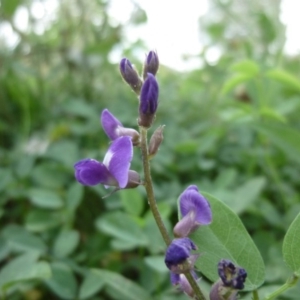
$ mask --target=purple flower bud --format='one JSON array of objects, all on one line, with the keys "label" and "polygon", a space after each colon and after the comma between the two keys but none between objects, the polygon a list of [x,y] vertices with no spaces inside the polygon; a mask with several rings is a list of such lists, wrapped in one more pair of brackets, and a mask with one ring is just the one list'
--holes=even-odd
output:
[{"label": "purple flower bud", "polygon": [[159,61],[157,53],[154,51],[150,51],[146,57],[145,63],[144,64],[143,75],[144,81],[147,77],[147,74],[150,73],[155,76],[158,70],[159,66]]},{"label": "purple flower bud", "polygon": [[165,126],[164,124],[163,126],[159,126],[154,132],[151,137],[149,144],[149,157],[151,158],[157,154],[159,147],[163,140],[163,130]]},{"label": "purple flower bud", "polygon": [[218,273],[224,285],[224,286],[229,287],[233,289],[242,290],[244,287],[244,283],[246,279],[247,275],[247,273],[244,269],[240,267],[236,267],[230,260],[226,260],[224,259],[219,262],[218,267]]},{"label": "purple flower bud", "polygon": [[[178,239],[174,239],[170,245],[168,247],[166,251],[165,259],[165,263],[168,268],[174,273],[179,274],[187,271],[193,269],[194,265],[195,262],[199,255],[197,254],[190,254],[191,250],[197,250],[197,248],[195,244],[188,238],[182,238]],[[183,265],[187,262],[188,266]]]},{"label": "purple flower bud", "polygon": [[138,123],[139,125],[147,128],[150,127],[155,116],[155,113],[157,109],[158,103],[159,87],[157,82],[155,78],[152,74],[148,73],[148,76],[143,85],[141,91],[140,95],[139,118]]},{"label": "purple flower bud", "polygon": [[120,72],[123,78],[129,85],[136,94],[139,94],[142,85],[142,81],[137,72],[134,68],[130,62],[127,58],[123,58],[120,63]]},{"label": "purple flower bud", "polygon": [[212,218],[212,214],[209,202],[198,192],[198,188],[194,185],[190,185],[180,196],[179,204],[182,218],[175,226],[173,231],[176,237],[184,237],[188,236],[191,232],[195,231],[200,225],[207,225],[211,223]]},{"label": "purple flower bud", "polygon": [[135,130],[131,128],[125,128],[122,124],[114,115],[110,113],[108,109],[104,109],[102,112],[101,116],[101,120],[102,126],[105,132],[111,140],[114,140],[121,136],[130,136],[132,140],[133,145],[135,146],[139,144],[140,140],[140,138],[139,133]]},{"label": "purple flower bud", "polygon": [[111,186],[115,186],[119,188],[125,188],[128,183],[129,173],[130,164],[133,156],[133,148],[131,138],[127,136],[123,136],[125,137],[120,137],[112,142],[104,158],[103,163],[92,159],[85,159],[78,162],[74,165],[75,171],[75,177],[77,181],[84,185],[91,186],[98,184],[102,184],[106,187]]},{"label": "purple flower bud", "polygon": [[[170,272],[170,278],[172,285],[178,286],[180,290],[193,299],[194,299],[195,293],[194,295],[194,291],[190,285],[185,275],[183,274],[177,274]],[[193,276],[196,281],[198,279],[195,273],[195,272],[192,271],[191,273]]]}]

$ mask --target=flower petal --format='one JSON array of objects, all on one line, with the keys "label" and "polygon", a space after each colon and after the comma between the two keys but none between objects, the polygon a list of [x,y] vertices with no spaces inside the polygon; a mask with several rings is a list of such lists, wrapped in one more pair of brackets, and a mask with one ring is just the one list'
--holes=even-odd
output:
[{"label": "flower petal", "polygon": [[104,109],[102,112],[101,117],[101,123],[104,130],[108,137],[112,140],[114,140],[118,138],[117,130],[118,126],[123,127],[122,123],[113,115],[110,113],[108,109]]},{"label": "flower petal", "polygon": [[195,220],[196,223],[204,225],[210,224],[212,219],[212,215],[210,205],[206,198],[199,193],[198,188],[194,185],[190,185],[180,196],[180,209],[182,216],[183,217],[189,213],[190,211],[194,211],[196,213]]},{"label": "flower petal", "polygon": [[109,185],[117,185],[116,181],[112,176],[105,165],[104,164],[93,159],[85,159],[78,162],[74,165],[75,171],[75,176],[78,182],[79,182],[84,185],[91,186],[99,184],[99,183]]},{"label": "flower petal", "polygon": [[128,176],[130,165],[133,155],[133,148],[131,138],[128,136],[123,136],[113,141],[108,150],[106,154],[103,162],[112,176],[116,179],[120,188],[125,188],[128,182]]}]

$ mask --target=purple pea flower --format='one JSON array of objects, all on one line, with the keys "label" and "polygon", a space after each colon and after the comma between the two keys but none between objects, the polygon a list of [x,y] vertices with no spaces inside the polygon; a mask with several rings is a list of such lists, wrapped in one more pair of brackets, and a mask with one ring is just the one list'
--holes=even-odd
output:
[{"label": "purple pea flower", "polygon": [[123,58],[120,63],[120,72],[124,80],[125,80],[135,93],[139,94],[142,85],[142,81],[137,72],[134,68],[131,63],[127,58]]},{"label": "purple pea flower", "polygon": [[147,128],[150,127],[155,116],[156,111],[158,106],[158,102],[159,88],[158,84],[154,76],[150,73],[148,73],[147,77],[142,86],[140,95],[139,118],[138,123],[139,125]]},{"label": "purple pea flower", "polygon": [[[172,285],[180,287],[179,288],[179,290],[183,292],[187,295],[193,299],[194,299],[195,294],[193,289],[189,283],[185,275],[183,274],[177,274],[170,272],[170,280],[172,284]],[[191,271],[191,273],[195,280],[197,280],[198,279],[194,271]]]},{"label": "purple pea flower", "polygon": [[85,159],[81,160],[74,165],[75,170],[75,174],[76,180],[80,183],[84,185],[91,186],[99,184],[102,184],[106,186],[115,186],[119,188],[125,188],[130,181],[130,165],[133,155],[133,148],[131,138],[127,136],[123,136],[118,138],[112,142],[104,158],[103,163],[93,159]]},{"label": "purple pea flower", "polygon": [[246,279],[247,275],[246,270],[240,267],[234,265],[230,260],[222,259],[218,264],[218,273],[220,278],[212,287],[210,293],[210,300],[225,300],[223,299],[232,300],[237,300],[238,296],[238,290],[242,290],[244,287],[244,283]]},{"label": "purple pea flower", "polygon": [[[165,259],[165,263],[172,273],[178,274],[183,273],[189,270],[193,269],[195,262],[199,255],[189,253],[193,250],[197,250],[197,246],[188,238],[184,238],[174,239],[168,247],[166,251]],[[186,261],[188,266],[183,265]]]},{"label": "purple pea flower", "polygon": [[200,225],[207,225],[211,223],[212,219],[212,214],[209,202],[207,201],[205,197],[200,194],[197,187],[195,185],[191,185],[180,195],[179,202],[180,210],[182,218],[174,227],[173,231],[176,237],[184,237],[188,236],[191,232],[195,231]]},{"label": "purple pea flower", "polygon": [[139,133],[135,130],[131,128],[125,128],[122,124],[114,115],[110,113],[108,109],[104,109],[102,112],[101,116],[101,120],[102,126],[104,130],[108,137],[112,140],[114,140],[121,136],[130,136],[132,140],[132,142],[134,146],[139,144],[140,139],[139,138]]},{"label": "purple pea flower", "polygon": [[145,63],[144,64],[143,75],[144,81],[147,77],[147,74],[150,73],[154,75],[155,76],[158,70],[159,66],[159,61],[157,53],[154,51],[150,51],[146,57]]}]

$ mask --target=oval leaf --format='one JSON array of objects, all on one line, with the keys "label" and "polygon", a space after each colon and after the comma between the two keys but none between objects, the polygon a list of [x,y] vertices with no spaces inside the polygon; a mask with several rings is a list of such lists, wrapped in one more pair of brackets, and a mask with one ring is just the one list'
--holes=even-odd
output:
[{"label": "oval leaf", "polygon": [[283,244],[283,248],[282,250],[285,263],[296,273],[300,276],[300,250],[299,252],[300,246],[300,212],[290,226],[285,236]]},{"label": "oval leaf", "polygon": [[222,259],[229,259],[236,264],[246,269],[248,276],[245,285],[245,291],[253,290],[260,286],[263,283],[265,275],[264,262],[257,248],[238,216],[228,207],[222,202],[208,194],[204,193],[203,194],[208,200],[210,202],[213,214],[213,222],[208,226],[202,226],[190,237],[197,245],[201,255],[196,264],[200,271],[213,282],[218,280],[217,268],[218,262]]}]

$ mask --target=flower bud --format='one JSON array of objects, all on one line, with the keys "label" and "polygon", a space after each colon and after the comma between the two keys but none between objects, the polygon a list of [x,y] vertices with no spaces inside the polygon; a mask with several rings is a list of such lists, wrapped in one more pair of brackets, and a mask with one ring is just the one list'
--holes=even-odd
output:
[{"label": "flower bud", "polygon": [[139,95],[142,85],[142,81],[137,72],[132,65],[128,59],[124,58],[123,58],[120,63],[120,72],[123,78],[129,85],[135,93]]},{"label": "flower bud", "polygon": [[[170,272],[170,280],[172,284],[173,285],[178,286],[181,291],[191,298],[194,299],[195,294],[194,291],[189,282],[184,274],[177,274]],[[198,279],[194,271],[191,271],[191,273],[195,280],[197,280]]]},{"label": "flower bud", "polygon": [[182,238],[178,239],[174,239],[167,249],[165,257],[165,262],[166,266],[170,269],[170,271],[176,274],[184,273],[184,272],[192,270],[194,266],[196,259],[200,256],[197,254],[190,254],[191,250],[196,250],[197,248],[195,244],[188,238]]},{"label": "flower bud", "polygon": [[144,62],[143,76],[144,80],[146,80],[148,72],[155,76],[158,70],[159,66],[159,61],[157,53],[154,51],[150,51],[146,57],[145,64]]},{"label": "flower bud", "polygon": [[141,181],[140,176],[137,172],[133,170],[129,170],[128,175],[128,182],[125,188],[126,189],[136,188],[138,186],[142,184]]},{"label": "flower bud", "polygon": [[149,144],[149,157],[151,158],[157,154],[159,147],[163,140],[163,130],[165,126],[166,125],[162,125],[157,128],[152,135]]},{"label": "flower bud", "polygon": [[135,129],[122,127],[123,126],[118,126],[116,129],[116,134],[119,136],[129,136],[131,137],[133,146],[138,146],[140,143],[140,135]]},{"label": "flower bud", "polygon": [[148,73],[148,76],[141,88],[140,98],[139,115],[138,124],[141,126],[148,128],[150,127],[154,119],[158,104],[159,87],[157,82],[155,78],[152,74]]}]

